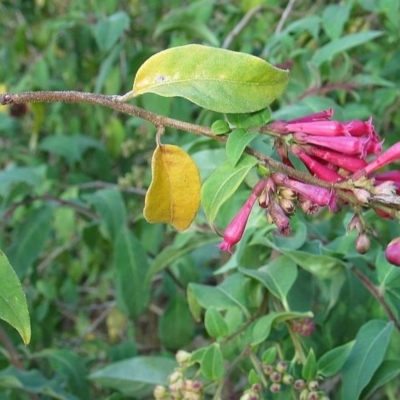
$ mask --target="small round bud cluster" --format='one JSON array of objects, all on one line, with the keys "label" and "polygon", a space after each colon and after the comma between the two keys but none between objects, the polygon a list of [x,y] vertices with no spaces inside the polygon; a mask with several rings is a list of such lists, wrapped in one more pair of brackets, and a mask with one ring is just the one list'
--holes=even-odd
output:
[{"label": "small round bud cluster", "polygon": [[288,363],[284,361],[278,361],[275,365],[265,364],[262,365],[262,368],[265,374],[271,383],[269,387],[270,392],[275,393],[280,392],[283,386],[292,386],[294,378],[287,372],[288,368]]},{"label": "small round bud cluster", "polygon": [[251,388],[246,390],[240,398],[240,400],[259,400],[260,398],[260,393],[262,389],[262,388],[261,384],[257,383],[256,383],[252,385]]},{"label": "small round bud cluster", "polygon": [[201,400],[203,396],[203,386],[202,382],[195,380],[187,379],[184,374],[185,369],[190,366],[189,365],[191,357],[191,353],[181,350],[176,353],[175,358],[179,365],[175,370],[168,378],[168,387],[166,387],[159,385],[154,388],[153,395],[156,400]]},{"label": "small round bud cluster", "polygon": [[293,331],[297,332],[298,333],[303,336],[310,336],[314,333],[315,329],[315,325],[313,320],[310,318],[303,318],[292,321],[291,323]]},{"label": "small round bud cluster", "polygon": [[299,396],[299,400],[328,400],[328,398],[324,392],[319,390],[319,385],[318,381],[314,380],[307,382],[306,383],[303,379],[299,379],[294,382],[293,386],[295,390],[300,392]]}]

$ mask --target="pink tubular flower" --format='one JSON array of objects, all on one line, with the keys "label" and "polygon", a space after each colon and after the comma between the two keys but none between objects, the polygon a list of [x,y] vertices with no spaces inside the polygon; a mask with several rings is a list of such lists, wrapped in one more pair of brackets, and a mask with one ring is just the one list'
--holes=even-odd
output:
[{"label": "pink tubular flower", "polygon": [[346,125],[337,121],[330,121],[324,120],[322,121],[301,122],[291,123],[287,124],[286,127],[289,132],[300,132],[315,136],[333,137],[340,136],[351,136]]},{"label": "pink tubular flower", "polygon": [[290,232],[290,223],[289,219],[284,211],[280,205],[273,199],[271,199],[269,203],[268,210],[270,216],[272,220],[276,225],[279,231],[282,235],[288,235]]},{"label": "pink tubular flower", "polygon": [[383,153],[378,156],[372,161],[364,167],[364,172],[366,176],[373,172],[380,168],[400,159],[400,141],[392,146],[387,150]]},{"label": "pink tubular flower", "polygon": [[365,160],[338,152],[318,147],[310,146],[305,146],[304,149],[307,153],[315,156],[323,160],[331,163],[350,172],[355,172],[359,170],[364,168],[367,164]]},{"label": "pink tubular flower", "polygon": [[223,236],[223,242],[218,246],[222,250],[227,251],[232,254],[232,247],[240,241],[243,235],[250,213],[258,196],[253,192],[237,214],[230,223],[226,229]]},{"label": "pink tubular flower", "polygon": [[314,203],[320,206],[328,206],[331,211],[336,211],[337,207],[336,201],[336,197],[331,189],[330,190],[313,185],[304,183],[290,179],[286,176],[280,173],[276,173],[271,175],[276,183],[291,189],[302,195],[313,203]]},{"label": "pink tubular flower", "polygon": [[314,113],[307,115],[294,119],[286,122],[288,123],[301,123],[317,121],[323,120],[327,120],[332,117],[334,112],[332,108],[328,108],[330,109],[319,111],[321,112]]},{"label": "pink tubular flower", "polygon": [[391,241],[388,245],[385,251],[385,255],[388,262],[394,265],[399,266],[400,266],[400,238],[396,238]]},{"label": "pink tubular flower", "polygon": [[326,166],[322,164],[308,155],[301,147],[297,145],[293,145],[291,148],[292,153],[301,160],[310,172],[319,178],[325,181],[330,182],[338,182],[344,179],[340,174]]},{"label": "pink tubular flower", "polygon": [[311,144],[322,147],[330,149],[350,155],[358,155],[363,157],[367,154],[367,149],[368,143],[372,140],[369,138],[363,138],[347,136],[332,137],[318,136],[313,136],[302,133],[295,133],[293,136],[297,143],[302,143]]},{"label": "pink tubular flower", "polygon": [[362,136],[366,136],[371,137],[369,136],[375,135],[376,136],[374,128],[372,122],[372,117],[366,121],[356,120],[348,121],[343,123],[346,128],[351,136],[355,136],[357,137]]}]

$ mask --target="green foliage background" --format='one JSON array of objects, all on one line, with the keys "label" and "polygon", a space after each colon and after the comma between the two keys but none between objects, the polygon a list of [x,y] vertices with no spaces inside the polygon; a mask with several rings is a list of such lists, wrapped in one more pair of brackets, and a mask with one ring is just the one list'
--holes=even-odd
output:
[{"label": "green foliage background", "polygon": [[[400,310],[400,272],[386,263],[381,253],[386,242],[400,234],[398,222],[376,220],[375,214],[367,212],[365,218],[374,222],[379,235],[368,254],[361,256],[354,249],[354,235],[345,233],[351,214],[343,212],[333,218],[327,211],[311,219],[299,213],[293,217],[294,237],[286,240],[273,234],[260,213],[252,215],[250,226],[234,257],[229,260],[215,247],[219,240],[201,211],[190,231],[178,235],[171,227],[147,224],[142,215],[145,190],[150,184],[150,159],[155,146],[155,128],[142,120],[88,104],[53,104],[1,107],[0,111],[0,245],[22,282],[31,314],[32,340],[27,348],[9,325],[0,322],[0,391],[8,398],[106,399],[147,398],[154,385],[164,381],[174,368],[174,352],[183,348],[193,351],[204,346],[210,357],[220,353],[212,337],[223,340],[242,328],[245,334],[236,336],[224,350],[225,363],[233,362],[247,342],[264,349],[278,342],[287,360],[293,356],[293,343],[283,324],[312,310],[317,328],[312,338],[302,339],[304,348],[314,348],[320,373],[332,379],[332,399],[367,398],[378,387],[380,398],[395,399],[400,389],[394,378],[400,370],[399,335],[389,322],[385,311],[351,271],[355,266],[375,285],[398,321]],[[220,1],[215,0],[177,1],[4,0],[0,4],[0,89],[11,92],[35,90],[75,90],[108,94],[123,94],[131,89],[135,73],[143,62],[154,53],[173,46],[197,43],[221,47],[247,12],[258,7],[249,24],[231,41],[229,49],[260,56],[272,64],[290,66],[291,78],[286,94],[272,105],[273,118],[290,118],[333,106],[337,120],[372,118],[386,145],[396,142],[400,126],[399,103],[400,25],[398,0],[386,1],[296,2],[282,28],[278,28],[287,2],[254,0]],[[168,129],[163,141],[179,145],[191,154],[200,169],[203,182],[224,160],[224,150],[216,141]],[[132,101],[145,109],[185,121],[209,126],[222,115],[201,109],[183,99],[146,95]],[[367,343],[376,339],[375,348],[354,347],[352,365],[344,352],[338,352],[339,368],[329,370],[321,356],[351,341],[360,336]],[[249,187],[244,183],[218,214],[215,225],[222,231],[249,193]],[[251,367],[245,359],[227,380],[233,385],[222,394],[239,397],[246,387]],[[271,293],[269,311],[284,313],[252,325],[265,293]],[[206,367],[205,360],[202,366],[203,376],[218,382],[220,372]],[[268,277],[264,270],[275,251],[281,253]],[[271,146],[259,140],[255,148],[269,154]],[[383,377],[376,385],[370,380],[379,366]],[[251,185],[256,179],[253,171],[245,182]],[[342,386],[335,377],[340,370],[343,374]],[[203,327],[204,310],[211,320]],[[366,357],[360,362],[357,351]],[[210,385],[209,396],[217,387]]]}]

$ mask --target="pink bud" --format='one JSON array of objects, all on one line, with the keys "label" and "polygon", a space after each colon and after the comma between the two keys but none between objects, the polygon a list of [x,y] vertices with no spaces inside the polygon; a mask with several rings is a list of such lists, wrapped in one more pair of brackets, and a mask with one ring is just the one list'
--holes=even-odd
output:
[{"label": "pink bud", "polygon": [[346,127],[351,136],[357,136],[355,137],[364,136],[370,137],[373,135],[377,137],[372,122],[372,117],[367,121],[355,120],[344,122],[344,124]]},{"label": "pink bud", "polygon": [[400,238],[396,238],[391,241],[388,245],[385,251],[385,255],[388,262],[394,265],[399,266],[400,266]]},{"label": "pink bud", "polygon": [[357,232],[361,232],[363,229],[363,224],[361,219],[359,215],[358,214],[354,214],[354,215],[347,227],[347,230],[348,232],[354,229],[358,230],[357,231]]},{"label": "pink bud", "polygon": [[381,154],[368,164],[364,169],[366,175],[368,175],[373,172],[382,167],[400,159],[400,142],[398,142],[383,153]]},{"label": "pink bud", "polygon": [[282,235],[288,235],[290,232],[290,223],[289,219],[281,207],[274,199],[270,199],[269,205],[268,208],[269,215],[273,221],[276,225],[279,231]]},{"label": "pink bud", "polygon": [[345,125],[337,121],[314,121],[310,122],[306,122],[288,123],[285,128],[290,132],[300,132],[308,134],[308,135],[329,137],[338,136],[348,136],[350,135]]},{"label": "pink bud", "polygon": [[287,121],[287,123],[300,123],[316,121],[325,120],[330,119],[333,115],[334,113],[333,108],[328,108],[330,109],[319,111],[321,112],[314,113],[301,117]]},{"label": "pink bud", "polygon": [[369,250],[370,246],[370,240],[368,236],[364,233],[360,233],[357,238],[355,244],[356,249],[360,254],[364,254]]},{"label": "pink bud", "polygon": [[327,182],[337,182],[345,179],[339,174],[325,165],[322,164],[308,155],[301,147],[297,145],[293,145],[291,148],[292,153],[300,159],[304,164],[310,172],[319,178]]},{"label": "pink bud", "polygon": [[368,190],[360,188],[354,188],[352,191],[357,200],[362,204],[367,204],[371,196],[371,194]]},{"label": "pink bud", "polygon": [[253,192],[237,214],[230,223],[224,232],[223,241],[218,247],[222,250],[227,251],[232,254],[232,247],[239,242],[243,235],[250,213],[255,202],[258,196]]},{"label": "pink bud", "polygon": [[305,143],[312,144],[347,154],[352,155],[358,155],[362,157],[366,156],[367,150],[367,145],[371,140],[368,138],[362,138],[346,136],[333,137],[315,136],[307,135],[303,133],[295,133],[293,136],[297,143]]}]

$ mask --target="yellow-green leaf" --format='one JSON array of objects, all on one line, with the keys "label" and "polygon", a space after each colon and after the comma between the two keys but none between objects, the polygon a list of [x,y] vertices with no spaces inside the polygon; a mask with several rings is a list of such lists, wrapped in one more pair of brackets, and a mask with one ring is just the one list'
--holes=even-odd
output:
[{"label": "yellow-green leaf", "polygon": [[197,166],[186,152],[177,146],[168,144],[158,146],[153,154],[152,165],[152,174],[153,178],[146,195],[144,213],[145,218],[152,223],[170,223],[177,229],[181,231],[187,229],[193,220],[197,212],[200,205],[200,191],[201,185],[199,172]]},{"label": "yellow-green leaf", "polygon": [[16,329],[26,345],[30,342],[31,334],[30,318],[26,298],[19,280],[15,272],[11,266],[6,256],[0,250],[0,319],[1,319],[7,322]]},{"label": "yellow-green leaf", "polygon": [[285,89],[288,81],[288,71],[276,68],[260,58],[251,55],[228,50],[198,45],[186,45],[165,50],[156,54],[147,60],[139,69],[134,81],[133,90],[124,96],[124,100],[149,92],[168,97],[178,96],[183,97],[204,108],[223,113],[248,113],[260,110],[267,107],[272,101],[281,96]]}]

